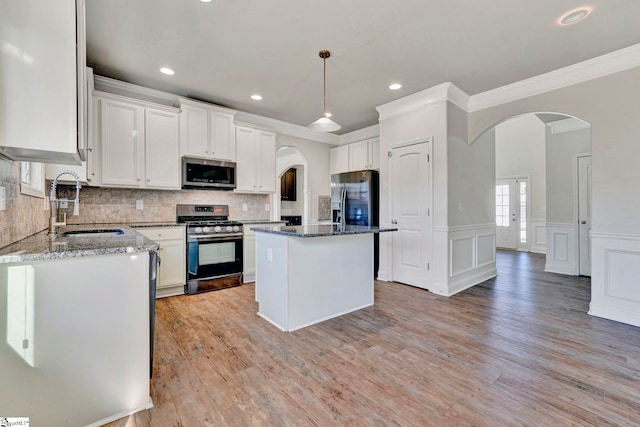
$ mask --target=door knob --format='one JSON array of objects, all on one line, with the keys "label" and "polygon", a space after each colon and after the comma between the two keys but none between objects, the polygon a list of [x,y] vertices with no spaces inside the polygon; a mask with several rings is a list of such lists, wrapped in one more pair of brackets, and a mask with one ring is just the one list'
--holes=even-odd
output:
[{"label": "door knob", "polygon": [[393,224],[397,224],[397,220],[392,220],[391,223]]},{"label": "door knob", "polygon": [[583,220],[579,222],[582,224],[586,224],[587,223],[586,220]]}]

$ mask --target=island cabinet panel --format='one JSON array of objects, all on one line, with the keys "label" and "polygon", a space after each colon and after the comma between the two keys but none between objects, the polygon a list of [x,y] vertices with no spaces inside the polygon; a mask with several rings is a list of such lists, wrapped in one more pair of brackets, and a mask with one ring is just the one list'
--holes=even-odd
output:
[{"label": "island cabinet panel", "polygon": [[285,235],[257,232],[256,237],[256,298],[259,305],[259,315],[283,331],[292,331],[372,305],[374,301],[373,254],[373,234],[358,234],[307,238],[293,237]]},{"label": "island cabinet panel", "polygon": [[129,253],[0,264],[0,330],[8,332],[0,344],[0,369],[4,386],[0,388],[0,408],[4,414],[28,417],[33,425],[43,426],[82,425],[101,425],[152,406],[149,393],[150,351],[149,256],[147,252]]},{"label": "island cabinet panel", "polygon": [[236,143],[237,183],[236,192],[251,193],[272,193],[276,191],[276,168],[275,149],[276,145],[275,134],[271,132],[239,126],[236,129]]}]

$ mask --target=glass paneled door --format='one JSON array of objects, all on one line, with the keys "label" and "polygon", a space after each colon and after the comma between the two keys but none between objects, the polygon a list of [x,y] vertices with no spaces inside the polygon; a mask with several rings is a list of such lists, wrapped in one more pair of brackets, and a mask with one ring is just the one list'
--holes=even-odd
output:
[{"label": "glass paneled door", "polygon": [[496,246],[503,249],[522,250],[528,250],[529,245],[528,218],[529,191],[528,178],[518,178],[516,179],[500,179],[496,181]]}]

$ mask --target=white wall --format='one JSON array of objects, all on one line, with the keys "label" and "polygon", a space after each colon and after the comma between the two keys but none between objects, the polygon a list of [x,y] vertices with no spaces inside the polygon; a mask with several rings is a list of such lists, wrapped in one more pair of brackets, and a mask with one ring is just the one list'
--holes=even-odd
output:
[{"label": "white wall", "polygon": [[546,125],[547,194],[547,218],[549,222],[562,223],[569,223],[574,221],[574,200],[576,196],[574,189],[575,158],[574,154],[591,153],[591,129],[587,128],[568,132],[552,133],[551,128]]},{"label": "white wall", "polygon": [[469,146],[466,140],[467,114],[456,106],[449,104],[447,120],[448,126],[448,159],[449,163],[448,172],[448,227],[464,226],[495,223],[495,206],[485,203],[488,197],[494,198],[495,193],[496,141],[494,141],[494,131],[489,131]]},{"label": "white wall", "polygon": [[640,285],[637,279],[640,263],[640,197],[636,197],[640,183],[640,169],[637,165],[640,158],[640,97],[637,92],[640,79],[640,66],[628,70],[477,111],[469,114],[469,137],[473,138],[492,126],[512,116],[528,112],[543,111],[559,112],[577,117],[591,124],[592,151],[592,206],[591,253],[592,269],[590,314],[640,326]]},{"label": "white wall", "polygon": [[333,147],[327,144],[287,135],[277,134],[276,141],[276,148],[289,147],[296,147],[303,155],[307,159],[308,165],[306,174],[308,181],[305,185],[309,191],[310,205],[308,222],[312,223],[318,220],[318,196],[330,196],[329,152],[329,149]]},{"label": "white wall", "polygon": [[495,126],[496,142],[496,178],[512,178],[529,176],[530,206],[531,219],[545,220],[547,202],[546,198],[545,143],[545,125],[535,114],[526,114],[508,120]]}]

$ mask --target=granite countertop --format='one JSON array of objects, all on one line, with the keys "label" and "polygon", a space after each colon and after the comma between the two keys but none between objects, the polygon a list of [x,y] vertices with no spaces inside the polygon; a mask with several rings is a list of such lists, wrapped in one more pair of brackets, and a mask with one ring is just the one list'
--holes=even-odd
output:
[{"label": "granite countertop", "polygon": [[251,227],[251,230],[258,232],[305,238],[314,237],[334,236],[388,232],[397,231],[397,228],[383,228],[371,226],[342,225],[340,224],[321,224],[320,225],[288,226]]},{"label": "granite countertop", "polygon": [[[13,263],[90,256],[95,256],[112,254],[142,252],[158,250],[158,245],[137,232],[130,226],[119,224],[86,224],[84,225],[69,225],[60,229],[54,238],[45,230],[0,249],[0,263]],[[123,234],[116,235],[97,235],[63,236],[65,231],[88,230],[92,229],[121,229]]]},{"label": "granite countertop", "polygon": [[243,224],[249,224],[247,225],[254,224],[277,224],[286,223],[286,221],[282,220],[278,220],[276,221],[267,219],[265,220],[234,220],[237,222]]}]

